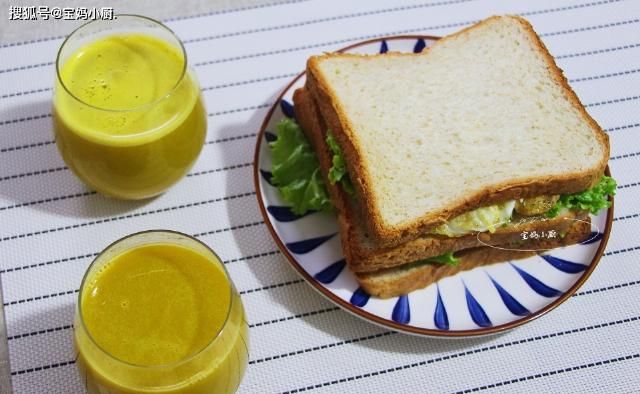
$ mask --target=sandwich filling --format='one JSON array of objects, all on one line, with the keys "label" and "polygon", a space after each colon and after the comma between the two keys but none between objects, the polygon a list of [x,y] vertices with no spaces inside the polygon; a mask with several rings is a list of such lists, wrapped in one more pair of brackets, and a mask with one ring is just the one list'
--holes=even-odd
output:
[{"label": "sandwich filling", "polygon": [[444,254],[416,261],[403,265],[403,269],[409,269],[424,265],[425,264],[441,264],[450,265],[454,266],[459,264],[460,260],[454,256],[453,252],[446,252]]},{"label": "sandwich filling", "polygon": [[345,192],[352,197],[356,195],[350,178],[347,172],[345,160],[342,151],[330,130],[327,130],[326,142],[333,155],[332,156],[332,166],[328,174],[328,178],[332,185],[339,182]]},{"label": "sandwich filling", "polygon": [[433,229],[430,233],[452,237],[465,235],[474,232],[483,232],[488,231],[492,233],[501,225],[505,225],[511,221],[516,204],[516,200],[511,200],[504,203],[478,208],[455,217],[447,222]]},{"label": "sandwich filling", "polygon": [[[540,215],[552,218],[568,210],[586,211],[596,215],[601,209],[611,207],[609,196],[615,195],[616,181],[608,176],[602,176],[599,182],[590,189],[575,194],[540,196],[520,199],[478,208],[455,217],[433,229],[430,234],[443,235],[449,237],[456,237],[479,232],[493,232],[517,218]],[[312,148],[298,124],[290,118],[285,118],[277,125],[278,139],[270,144],[273,162],[273,176],[272,181],[279,189],[284,200],[292,204],[292,212],[301,215],[309,211],[332,211],[332,206],[321,175],[317,158]],[[331,184],[339,183],[342,189],[353,198],[357,197],[347,169],[345,160],[341,149],[330,130],[328,130],[325,140],[332,154],[332,165],[328,174],[328,179]],[[453,261],[453,255],[443,257],[443,261]],[[438,259],[443,256],[438,256],[429,260]]]},{"label": "sandwich filling", "polygon": [[291,205],[291,211],[298,216],[311,211],[332,211],[333,208],[323,181],[318,160],[313,149],[297,123],[290,119],[286,118],[278,123],[277,127],[278,135],[277,139],[269,144],[272,156],[272,175],[270,182],[277,186],[283,199]]}]

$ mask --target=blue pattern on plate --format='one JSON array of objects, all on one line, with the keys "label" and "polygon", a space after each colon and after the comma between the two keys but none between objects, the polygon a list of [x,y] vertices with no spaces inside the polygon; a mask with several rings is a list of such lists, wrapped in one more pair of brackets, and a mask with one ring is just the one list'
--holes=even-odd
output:
[{"label": "blue pattern on plate", "polygon": [[294,106],[286,100],[284,99],[283,98],[280,102],[280,106],[283,113],[286,117],[290,118],[295,119],[295,113]]},{"label": "blue pattern on plate", "polygon": [[579,273],[585,270],[587,267],[586,265],[572,262],[556,257],[549,255],[540,255],[542,258],[555,268],[563,272],[571,274]]},{"label": "blue pattern on plate", "polygon": [[368,303],[370,296],[365,290],[360,287],[358,287],[354,293],[352,295],[350,299],[350,303],[358,307],[363,307]]},{"label": "blue pattern on plate", "polygon": [[488,327],[493,326],[489,318],[484,310],[477,300],[473,296],[465,285],[464,285],[467,307],[472,319],[478,326],[483,327]]},{"label": "blue pattern on plate", "polygon": [[410,321],[410,307],[408,297],[408,295],[401,295],[395,305],[392,312],[392,320],[398,323],[403,324],[408,324]]},{"label": "blue pattern on plate", "polygon": [[329,284],[333,282],[340,274],[346,265],[346,260],[342,259],[330,265],[321,271],[315,274],[314,277],[315,279],[324,284]]},{"label": "blue pattern on plate", "polygon": [[381,43],[380,50],[378,51],[382,54],[387,53],[389,49],[388,50],[388,45],[386,41],[384,39]]},{"label": "blue pattern on plate", "polygon": [[591,232],[588,238],[580,243],[581,244],[583,245],[590,244],[600,241],[603,237],[603,233],[599,232]]},{"label": "blue pattern on plate", "polygon": [[305,254],[310,252],[316,248],[324,243],[331,238],[336,235],[336,233],[325,236],[298,241],[286,243],[286,247],[293,253],[298,254]]},{"label": "blue pattern on plate", "polygon": [[529,286],[533,290],[540,295],[548,298],[560,296],[563,293],[545,284],[541,281],[525,271],[510,262],[511,265],[518,273]]},{"label": "blue pattern on plate", "polygon": [[290,222],[299,219],[316,212],[317,211],[309,211],[302,215],[298,215],[291,211],[291,207],[285,206],[273,206],[269,205],[271,206],[267,206],[267,210],[277,221],[282,222]]},{"label": "blue pattern on plate", "polygon": [[426,43],[424,39],[418,39],[414,47],[413,52],[416,53],[421,53],[424,49],[426,47]]},{"label": "blue pattern on plate", "polygon": [[276,140],[277,138],[277,136],[275,134],[268,131],[265,131],[264,135],[267,142],[272,142]]},{"label": "blue pattern on plate", "polygon": [[499,295],[505,305],[509,311],[515,315],[520,316],[525,316],[530,314],[530,311],[525,307],[514,297],[507,291],[497,282],[490,276],[489,277],[497,290]]},{"label": "blue pattern on plate", "polygon": [[437,328],[443,330],[449,330],[449,324],[448,315],[443,303],[440,292],[439,288],[436,283],[436,293],[437,291],[436,305],[434,313],[434,323]]},{"label": "blue pattern on plate", "polygon": [[270,186],[275,186],[272,180],[273,176],[273,174],[269,171],[264,170],[260,169],[260,172],[262,176]]}]

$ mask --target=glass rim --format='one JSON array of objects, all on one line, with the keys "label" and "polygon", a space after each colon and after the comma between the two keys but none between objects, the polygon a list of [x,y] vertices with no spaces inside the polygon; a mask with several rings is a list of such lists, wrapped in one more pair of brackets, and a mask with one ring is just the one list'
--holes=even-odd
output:
[{"label": "glass rim", "polygon": [[96,19],[83,24],[75,29],[64,39],[57,52],[55,65],[56,67],[56,78],[66,93],[75,100],[81,104],[100,111],[116,113],[126,113],[138,111],[151,107],[171,96],[178,88],[186,76],[188,63],[187,53],[183,43],[174,31],[160,21],[150,17],[136,14],[115,14],[114,20],[120,17],[124,17],[136,19],[142,19],[151,22],[167,31],[178,42],[182,56],[182,68],[179,76],[175,84],[165,93],[161,96],[149,102],[130,108],[121,109],[111,108],[105,108],[88,103],[71,92],[65,83],[61,75],[61,54],[66,45],[75,35],[88,26],[99,23],[105,22],[105,20]]},{"label": "glass rim", "polygon": [[[130,367],[145,369],[159,369],[174,368],[186,364],[195,359],[217,342],[227,326],[234,304],[234,285],[223,262],[214,250],[206,244],[193,236],[178,231],[165,229],[152,229],[133,233],[120,238],[112,242],[101,251],[93,260],[84,273],[78,293],[76,305],[77,313],[79,317],[79,323],[93,346],[105,355],[112,360]],[[82,297],[89,274],[99,259],[108,251],[113,247],[126,240],[144,235],[154,233],[176,235],[196,242],[202,246],[208,251],[217,259],[217,263],[212,261],[211,264],[219,264],[229,284],[229,303],[224,321],[218,330],[204,346],[193,353],[179,360],[169,363],[164,364],[148,365],[138,364],[126,361],[115,356],[101,346],[95,339],[85,323],[82,311]],[[126,249],[123,253],[127,251],[132,249]]]}]

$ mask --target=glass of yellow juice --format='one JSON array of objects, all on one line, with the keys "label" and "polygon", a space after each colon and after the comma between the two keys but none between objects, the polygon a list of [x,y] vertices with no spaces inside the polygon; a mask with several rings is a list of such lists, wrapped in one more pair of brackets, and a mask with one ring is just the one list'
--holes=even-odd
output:
[{"label": "glass of yellow juice", "polygon": [[200,241],[185,234],[162,230],[155,230],[133,234],[111,244],[95,259],[86,272],[80,288],[74,325],[74,334],[78,369],[89,394],[101,393],[210,394],[234,393],[239,386],[248,361],[248,328],[241,299],[216,253]]},{"label": "glass of yellow juice", "polygon": [[197,158],[203,146],[206,132],[207,116],[196,76],[188,65],[186,53],[181,42],[171,30],[159,22],[145,17],[132,15],[118,15],[116,20],[96,20],[79,27],[63,43],[58,53],[56,64],[57,77],[53,98],[53,120],[56,143],[67,166],[90,187],[106,195],[127,199],[143,199],[161,194],[185,175]]}]

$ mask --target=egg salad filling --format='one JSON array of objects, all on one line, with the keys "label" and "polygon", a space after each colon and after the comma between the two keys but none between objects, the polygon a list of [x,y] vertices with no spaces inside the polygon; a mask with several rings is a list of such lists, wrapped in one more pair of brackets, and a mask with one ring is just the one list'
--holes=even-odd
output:
[{"label": "egg salad filling", "polygon": [[560,199],[560,195],[543,195],[529,198],[523,198],[516,200],[510,200],[503,203],[484,207],[478,208],[455,217],[449,221],[435,228],[429,233],[455,237],[477,232],[483,232],[487,231],[493,233],[498,228],[511,222],[516,213],[519,217],[545,215],[553,209],[558,203]]},{"label": "egg salad filling", "polygon": [[431,233],[452,237],[464,235],[473,232],[483,232],[488,231],[492,233],[500,226],[509,222],[512,218],[516,203],[515,199],[504,203],[478,208],[455,217],[449,221],[435,228]]}]

